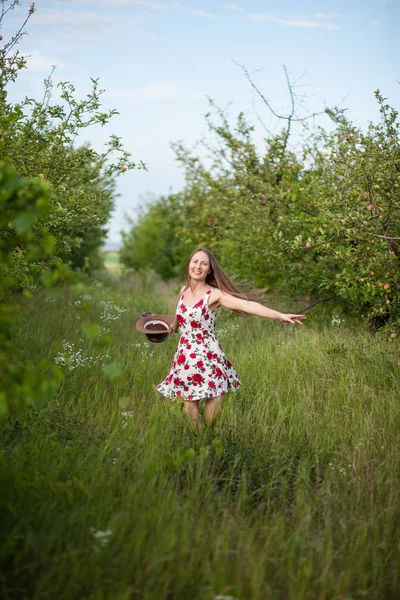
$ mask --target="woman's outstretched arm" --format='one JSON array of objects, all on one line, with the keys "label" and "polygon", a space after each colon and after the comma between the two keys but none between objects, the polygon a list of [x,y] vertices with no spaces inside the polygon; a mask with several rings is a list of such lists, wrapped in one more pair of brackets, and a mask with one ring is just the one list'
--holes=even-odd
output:
[{"label": "woman's outstretched arm", "polygon": [[290,314],[282,313],[269,308],[257,302],[241,299],[217,289],[214,289],[210,298],[209,304],[219,303],[217,304],[232,310],[239,310],[246,313],[270,319],[280,320],[281,322],[285,322],[302,325],[301,320],[306,319],[306,315]]}]

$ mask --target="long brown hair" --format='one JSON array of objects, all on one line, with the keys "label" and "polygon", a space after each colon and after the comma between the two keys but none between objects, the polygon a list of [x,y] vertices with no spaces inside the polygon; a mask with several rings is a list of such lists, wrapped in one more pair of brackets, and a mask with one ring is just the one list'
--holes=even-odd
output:
[{"label": "long brown hair", "polygon": [[[229,277],[221,267],[212,251],[203,247],[199,247],[192,252],[188,260],[186,271],[186,277],[185,288],[191,288],[191,278],[189,274],[189,267],[192,257],[197,253],[201,251],[205,253],[208,257],[210,262],[210,272],[207,276],[205,281],[209,285],[238,298],[250,301],[260,301],[265,293],[261,290],[252,290],[246,293],[240,290],[238,286],[235,283],[233,277]],[[248,317],[249,315],[241,311],[237,311],[233,311],[242,317]],[[244,286],[249,284],[240,284]]]}]

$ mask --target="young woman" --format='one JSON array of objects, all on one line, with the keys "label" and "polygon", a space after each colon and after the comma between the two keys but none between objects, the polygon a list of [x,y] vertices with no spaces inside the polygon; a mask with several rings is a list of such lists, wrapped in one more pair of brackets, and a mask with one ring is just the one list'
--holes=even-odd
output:
[{"label": "young woman", "polygon": [[196,429],[200,430],[199,400],[205,399],[204,417],[210,423],[221,409],[224,396],[228,390],[238,389],[240,385],[238,376],[232,365],[225,355],[215,335],[215,321],[217,309],[222,306],[234,311],[242,316],[246,313],[293,324],[302,325],[301,320],[307,318],[303,315],[286,314],[270,309],[251,299],[261,295],[256,292],[245,294],[240,292],[218,263],[213,253],[205,248],[197,248],[191,255],[188,262],[185,285],[181,288],[175,319],[170,328],[170,333],[176,333],[179,327],[181,335],[170,372],[164,381],[159,384],[156,389],[165,396],[171,398],[181,397],[184,401],[184,412],[191,420]]}]

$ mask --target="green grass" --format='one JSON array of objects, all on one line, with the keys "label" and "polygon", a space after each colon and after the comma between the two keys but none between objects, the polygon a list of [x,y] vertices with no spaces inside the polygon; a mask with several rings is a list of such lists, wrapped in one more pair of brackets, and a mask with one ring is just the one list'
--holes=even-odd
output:
[{"label": "green grass", "polygon": [[105,263],[105,268],[111,272],[111,273],[120,274],[122,270],[122,266],[119,260],[119,250],[103,250],[103,255]]},{"label": "green grass", "polygon": [[[180,403],[166,400],[153,388],[167,375],[178,338],[173,336],[164,344],[150,345],[134,328],[141,311],[171,312],[151,288],[145,291],[115,285],[93,291],[91,313],[79,313],[72,297],[65,293],[52,302],[39,293],[35,303],[23,302],[23,318],[17,337],[27,362],[58,356],[66,339],[82,357],[98,357],[109,351],[103,362],[121,362],[122,378],[110,381],[99,362],[69,370],[55,398],[46,407],[8,420],[2,434],[2,567],[0,596],[6,599],[175,600],[213,600],[220,595],[241,600],[395,598],[400,595],[399,425],[400,360],[397,343],[378,342],[355,324],[332,325],[322,306],[302,329],[255,318],[241,320],[226,312],[218,317],[221,345],[241,376],[242,389],[228,395],[220,420],[196,435],[182,416]],[[110,329],[111,345],[103,349],[83,337],[80,322],[97,320]],[[115,321],[105,322],[103,300],[127,308]]]}]

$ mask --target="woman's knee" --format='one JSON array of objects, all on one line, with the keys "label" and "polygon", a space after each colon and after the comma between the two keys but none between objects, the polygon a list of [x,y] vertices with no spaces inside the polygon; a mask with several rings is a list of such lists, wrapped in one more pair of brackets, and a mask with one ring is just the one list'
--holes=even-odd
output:
[{"label": "woman's knee", "polygon": [[223,403],[223,396],[217,396],[219,397],[210,398],[206,399],[206,404],[205,408],[209,410],[217,410],[221,408]]},{"label": "woman's knee", "polygon": [[189,416],[194,417],[198,415],[198,402],[194,401],[185,401],[184,403],[184,407],[183,411],[186,416]]},{"label": "woman's knee", "polygon": [[205,417],[207,420],[211,420],[218,415],[221,410],[223,402],[223,396],[221,396],[214,398],[206,399],[206,404],[204,413]]}]

